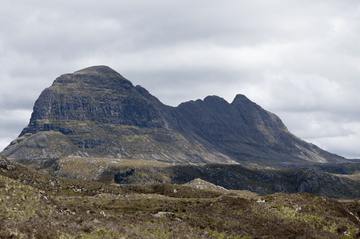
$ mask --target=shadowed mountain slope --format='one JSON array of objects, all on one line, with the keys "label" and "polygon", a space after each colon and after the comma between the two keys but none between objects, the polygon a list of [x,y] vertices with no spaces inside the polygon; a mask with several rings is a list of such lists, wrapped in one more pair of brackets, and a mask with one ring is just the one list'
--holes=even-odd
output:
[{"label": "shadowed mountain slope", "polygon": [[306,161],[323,163],[330,162],[338,162],[345,161],[345,159],[336,155],[325,151],[312,144],[307,143],[290,133],[280,119],[274,114],[263,109],[259,106],[251,101],[243,95],[237,95],[233,102],[230,104],[220,97],[214,96],[207,97],[203,100],[192,101],[179,105],[177,109],[183,116],[184,121],[189,123],[186,128],[191,129],[195,134],[211,143],[216,149],[234,159],[265,164],[277,162]]},{"label": "shadowed mountain slope", "polygon": [[51,86],[43,91],[35,103],[29,125],[20,134],[1,154],[15,161],[52,160],[70,156],[113,158],[135,158],[151,160],[158,160],[177,163],[224,163],[251,162],[265,164],[288,162],[345,162],[344,158],[327,152],[292,135],[277,116],[265,110],[242,95],[237,95],[231,104],[218,96],[209,96],[203,100],[191,101],[181,104],[177,107],[166,106],[140,86],[135,86],[121,75],[106,66],[94,66],[69,74],[60,75]]}]

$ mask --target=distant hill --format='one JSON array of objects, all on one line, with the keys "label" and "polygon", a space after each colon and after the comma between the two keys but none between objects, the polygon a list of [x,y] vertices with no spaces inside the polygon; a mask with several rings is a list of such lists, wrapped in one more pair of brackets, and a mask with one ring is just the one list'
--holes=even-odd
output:
[{"label": "distant hill", "polygon": [[185,102],[176,107],[166,106],[141,86],[135,86],[121,75],[107,66],[94,66],[69,74],[60,75],[51,86],[43,91],[35,103],[29,125],[0,154],[14,161],[40,161],[47,162],[61,158],[77,156],[89,158],[117,158],[154,160],[175,163],[223,163],[227,164],[246,163],[255,163],[265,165],[284,163],[329,163],[348,162],[345,158],[325,151],[314,145],[306,142],[290,133],[280,119],[274,114],[265,110],[242,95],[237,95],[231,104],[217,96],[209,96],[202,100]]}]

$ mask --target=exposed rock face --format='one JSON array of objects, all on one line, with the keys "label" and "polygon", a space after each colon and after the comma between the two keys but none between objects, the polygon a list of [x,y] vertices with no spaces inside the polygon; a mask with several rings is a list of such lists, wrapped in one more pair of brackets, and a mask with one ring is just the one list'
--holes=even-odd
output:
[{"label": "exposed rock face", "polygon": [[15,169],[15,165],[14,167],[6,158],[2,156],[1,158],[0,156],[0,168],[6,169],[9,170]]},{"label": "exposed rock face", "polygon": [[35,104],[33,113],[31,119],[30,125],[24,129],[20,136],[29,133],[35,133],[41,131],[55,130],[66,134],[71,133],[66,131],[58,125],[47,123],[47,119],[53,122],[61,122],[70,120],[81,121],[90,121],[97,122],[101,124],[107,124],[130,125],[144,127],[163,127],[164,123],[161,118],[154,105],[149,103],[137,90],[132,83],[124,78],[119,74],[106,67],[96,67],[75,72],[74,74],[63,75],[56,79],[51,87],[44,90]]},{"label": "exposed rock face", "polygon": [[65,74],[56,79],[51,86],[43,91],[35,103],[29,125],[20,134],[1,154],[13,160],[55,159],[70,156],[119,158],[137,158],[175,162],[210,163],[232,163],[244,161],[269,164],[273,163],[310,161],[315,162],[337,162],[346,161],[342,157],[331,154],[301,140],[291,134],[277,116],[263,109],[242,95],[237,95],[231,104],[216,96],[210,96],[202,100],[186,102],[176,107],[166,106],[140,86],[135,86],[118,73],[105,66],[95,66],[78,71],[72,74]]}]

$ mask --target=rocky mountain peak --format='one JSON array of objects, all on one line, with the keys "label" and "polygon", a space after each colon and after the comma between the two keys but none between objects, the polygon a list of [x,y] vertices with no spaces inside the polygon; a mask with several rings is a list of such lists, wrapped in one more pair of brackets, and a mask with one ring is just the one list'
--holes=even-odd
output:
[{"label": "rocky mountain peak", "polygon": [[98,66],[93,66],[86,68],[83,69],[78,71],[76,71],[72,74],[81,74],[94,75],[98,75],[107,76],[112,74],[113,75],[120,75],[120,74],[109,67],[108,66],[100,65]]},{"label": "rocky mountain peak", "polygon": [[251,102],[245,95],[241,94],[237,94],[234,99],[232,103],[232,104],[241,103],[249,103]]},{"label": "rocky mountain peak", "polygon": [[132,83],[121,75],[109,67],[105,66],[95,66],[87,68],[75,72],[71,74],[66,74],[62,75],[55,80],[53,84],[50,88],[53,87],[64,90],[71,89],[79,88],[83,88],[83,92],[86,92],[86,89],[90,87],[108,88],[109,89],[119,90],[122,88],[129,89],[134,87]]},{"label": "rocky mountain peak", "polygon": [[271,130],[274,134],[278,134],[280,129],[280,131],[287,131],[286,127],[280,119],[279,117],[272,113],[263,109],[263,108],[250,100],[244,95],[238,94],[234,99],[231,105],[238,110],[237,111],[241,113],[243,119],[247,125],[251,125],[257,128],[261,131],[267,131]]}]

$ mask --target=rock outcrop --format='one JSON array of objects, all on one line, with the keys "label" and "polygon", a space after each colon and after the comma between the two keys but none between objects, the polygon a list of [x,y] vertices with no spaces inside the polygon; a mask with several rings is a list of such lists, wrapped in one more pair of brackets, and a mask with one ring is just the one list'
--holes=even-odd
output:
[{"label": "rock outcrop", "polygon": [[231,104],[218,96],[209,96],[203,100],[191,101],[181,104],[177,107],[166,106],[141,86],[135,86],[118,73],[105,66],[95,66],[78,71],[72,74],[65,74],[57,78],[50,87],[45,89],[35,103],[29,125],[23,129],[18,137],[0,154],[16,161],[51,160],[71,156],[113,158],[134,158],[182,163],[224,163],[253,162],[261,164],[268,164],[288,162],[345,162],[344,158],[327,152],[292,135],[277,116],[265,110],[242,95],[237,95]]}]

